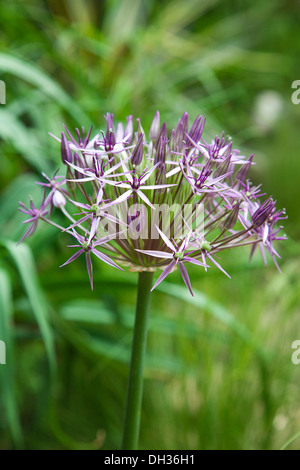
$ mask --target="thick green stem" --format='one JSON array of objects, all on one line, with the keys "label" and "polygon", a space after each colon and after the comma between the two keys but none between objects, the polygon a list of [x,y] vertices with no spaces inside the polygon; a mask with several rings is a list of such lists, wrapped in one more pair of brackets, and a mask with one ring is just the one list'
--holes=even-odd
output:
[{"label": "thick green stem", "polygon": [[125,417],[122,448],[124,450],[138,450],[138,443],[140,423],[143,386],[143,373],[147,339],[148,325],[148,317],[150,298],[150,291],[152,286],[153,272],[140,272],[139,275],[135,322],[133,339],[131,360],[128,385]]}]

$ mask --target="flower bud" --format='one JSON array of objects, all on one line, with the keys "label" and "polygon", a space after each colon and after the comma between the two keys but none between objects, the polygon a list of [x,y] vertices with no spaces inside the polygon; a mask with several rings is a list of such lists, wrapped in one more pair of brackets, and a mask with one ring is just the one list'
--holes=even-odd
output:
[{"label": "flower bud", "polygon": [[62,131],[61,136],[61,156],[63,164],[72,163],[72,152],[69,146],[68,142],[64,133]]},{"label": "flower bud", "polygon": [[141,134],[141,133],[145,134],[144,130],[142,126],[141,121],[139,118],[136,119],[137,123],[138,133]]},{"label": "flower bud", "polygon": [[65,206],[66,204],[66,199],[65,197],[60,191],[56,190],[53,195],[53,203],[55,207],[60,208]]},{"label": "flower bud", "polygon": [[257,227],[261,226],[269,217],[272,213],[276,204],[270,196],[255,212],[252,217],[252,221],[254,226]]},{"label": "flower bud", "polygon": [[214,173],[214,178],[220,177],[221,176],[227,173],[229,166],[231,162],[231,156],[230,154],[227,158],[218,165]]},{"label": "flower bud", "polygon": [[150,128],[149,135],[150,140],[154,141],[157,139],[160,127],[160,114],[158,110],[155,114],[155,115]]},{"label": "flower bud", "polygon": [[161,137],[159,141],[155,157],[154,164],[160,163],[164,164],[165,162],[166,151],[167,139],[163,137]]},{"label": "flower bud", "polygon": [[124,138],[126,138],[126,142],[129,146],[131,144],[133,135],[133,116],[131,115],[127,117],[127,122],[124,133]]},{"label": "flower bud", "polygon": [[243,181],[244,181],[248,174],[250,168],[252,164],[252,159],[253,161],[254,154],[253,154],[249,157],[248,162],[241,166],[236,175],[235,180],[240,182]]},{"label": "flower bud", "polygon": [[193,141],[197,143],[200,141],[204,127],[205,123],[205,118],[204,120],[203,116],[199,115],[195,120],[188,135],[193,139]]},{"label": "flower bud", "polygon": [[132,155],[132,160],[131,160],[133,165],[138,166],[142,162],[143,154],[143,134],[142,132],[139,136],[139,137],[133,152]]},{"label": "flower bud", "polygon": [[232,210],[224,222],[224,229],[228,230],[232,229],[235,225],[237,221],[239,213],[240,205],[240,203],[236,203]]},{"label": "flower bud", "polygon": [[115,136],[113,120],[113,114],[109,113],[107,113],[106,117],[105,115],[106,123],[106,134],[105,138],[106,142],[106,150],[111,150],[115,144],[116,143]]}]

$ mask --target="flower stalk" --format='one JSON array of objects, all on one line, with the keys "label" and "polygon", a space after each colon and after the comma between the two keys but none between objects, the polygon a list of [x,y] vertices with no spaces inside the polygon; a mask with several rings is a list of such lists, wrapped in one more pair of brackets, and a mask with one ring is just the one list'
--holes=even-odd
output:
[{"label": "flower stalk", "polygon": [[139,273],[135,321],[132,348],[130,368],[128,383],[125,416],[123,433],[122,450],[138,450],[138,444],[140,424],[143,388],[143,375],[147,341],[150,294],[153,278],[153,272],[144,272]]}]

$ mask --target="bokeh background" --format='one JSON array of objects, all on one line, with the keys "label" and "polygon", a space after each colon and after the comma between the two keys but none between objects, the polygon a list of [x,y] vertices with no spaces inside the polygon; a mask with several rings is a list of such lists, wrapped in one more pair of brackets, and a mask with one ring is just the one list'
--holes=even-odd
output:
[{"label": "bokeh background", "polygon": [[[29,198],[41,199],[41,189],[34,182],[40,180],[42,170],[51,176],[61,165],[59,146],[47,133],[59,135],[64,122],[70,129],[93,124],[95,132],[105,126],[104,114],[111,111],[120,122],[129,114],[142,118],[144,129],[149,126],[157,108],[171,129],[185,110],[193,119],[200,113],[207,117],[205,136],[209,139],[223,131],[232,136],[235,146],[247,155],[254,153],[256,165],[251,172],[251,179],[277,200],[278,207],[286,207],[289,217],[285,224],[288,241],[279,244],[281,275],[270,262],[266,269],[258,255],[249,265],[249,250],[240,249],[223,255],[222,264],[232,277],[231,281],[215,268],[208,271],[190,270],[196,298],[190,297],[176,272],[153,295],[141,428],[141,449],[279,449],[300,430],[299,366],[292,363],[292,342],[300,338],[299,315],[300,253],[299,182],[300,166],[299,143],[300,106],[292,103],[292,82],[300,78],[300,4],[298,0],[230,0],[98,0],[13,0],[0,3],[0,77],[7,85],[6,104],[0,106],[1,195],[0,200],[0,337],[7,344],[7,365],[0,365],[0,449],[119,449],[121,439],[137,277],[135,273],[119,273],[100,263],[95,268],[95,291],[91,292],[84,264],[80,260],[61,271],[58,267],[69,255],[66,236],[49,227],[41,226],[32,238],[18,247],[15,242],[24,234],[23,216],[17,209],[19,199],[28,204]],[[287,448],[300,449],[300,440],[296,439]]]}]

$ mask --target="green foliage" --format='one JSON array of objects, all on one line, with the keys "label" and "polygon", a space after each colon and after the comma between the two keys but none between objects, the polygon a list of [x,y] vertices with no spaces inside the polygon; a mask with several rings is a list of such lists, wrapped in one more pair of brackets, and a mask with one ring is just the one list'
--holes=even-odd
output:
[{"label": "green foliage", "polygon": [[[95,292],[91,292],[83,261],[79,258],[71,267],[57,268],[68,258],[67,237],[53,228],[40,226],[28,243],[17,246],[16,241],[24,234],[23,217],[17,210],[18,201],[41,197],[40,188],[33,182],[41,179],[41,170],[51,176],[61,164],[59,146],[47,133],[60,134],[63,122],[70,128],[93,125],[96,129],[104,127],[104,113],[113,112],[121,121],[127,115],[141,116],[146,127],[158,108],[164,120],[175,124],[184,110],[193,118],[200,113],[207,116],[207,138],[225,130],[247,155],[255,151],[257,164],[251,175],[254,181],[264,181],[263,189],[277,197],[279,206],[287,208],[289,241],[280,247],[283,274],[276,273],[274,268],[264,269],[258,256],[250,266],[244,250],[224,255],[222,264],[232,276],[231,281],[213,268],[206,272],[192,271],[193,286],[197,291],[194,299],[189,297],[176,273],[153,294],[141,434],[141,447],[151,449],[273,449],[286,445],[299,449],[299,440],[291,438],[299,432],[298,367],[291,362],[291,344],[299,335],[299,222],[298,210],[299,182],[298,133],[300,108],[291,103],[291,83],[298,78],[299,12],[295,2],[244,1],[147,0],[102,1],[14,1],[0,3],[0,79],[6,81],[6,104],[0,110],[1,191],[0,198],[0,340],[5,340],[7,348],[7,365],[0,365],[0,448],[55,449],[116,449],[121,439],[137,277],[132,273],[120,273],[95,262]],[[263,120],[259,104],[269,89],[275,92],[280,111],[271,121]]]}]

